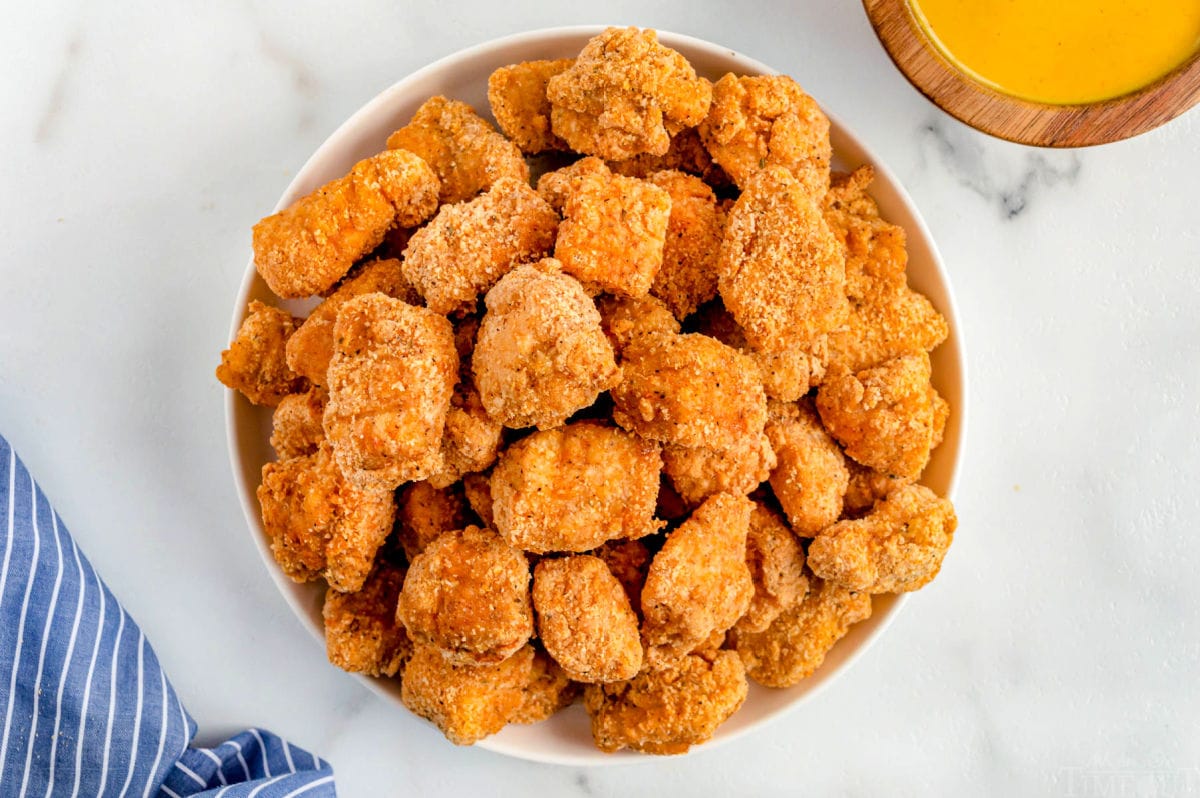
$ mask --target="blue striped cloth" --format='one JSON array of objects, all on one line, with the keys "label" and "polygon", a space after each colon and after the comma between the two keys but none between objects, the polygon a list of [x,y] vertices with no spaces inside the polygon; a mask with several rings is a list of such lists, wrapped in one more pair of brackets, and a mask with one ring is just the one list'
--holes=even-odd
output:
[{"label": "blue striped cloth", "polygon": [[127,796],[253,798],[323,798],[336,795],[330,764],[268,732],[252,728],[211,749],[189,746],[197,727],[182,705],[142,631],[100,579],[7,441],[0,435],[0,528],[6,529],[0,571],[0,797]]}]

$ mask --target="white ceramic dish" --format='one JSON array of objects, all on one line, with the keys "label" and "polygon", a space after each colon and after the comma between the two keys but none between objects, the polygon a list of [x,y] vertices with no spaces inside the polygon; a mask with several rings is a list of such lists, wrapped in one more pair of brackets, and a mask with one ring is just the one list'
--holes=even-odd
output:
[{"label": "white ceramic dish", "polygon": [[[383,149],[388,134],[407,122],[422,102],[436,93],[467,102],[486,115],[486,78],[498,66],[534,59],[573,57],[602,26],[583,26],[534,31],[485,43],[448,56],[403,79],[371,100],[331,135],[310,158],[280,198],[276,210],[347,171],[353,163]],[[959,324],[949,281],[925,224],[897,179],[856,136],[831,115],[835,166],[847,168],[870,162],[877,172],[872,190],[884,217],[907,230],[910,285],[927,295],[950,323],[950,338],[933,353],[934,383],[953,409],[943,443],[936,451],[922,481],[942,495],[953,494],[965,431],[966,377]],[[274,457],[269,445],[270,413],[230,391],[227,400],[227,431],[233,474],[249,527],[269,572],[287,602],[319,642],[304,656],[323,657],[322,583],[297,584],[285,577],[274,561],[262,527],[256,493],[262,465]],[[875,598],[873,617],[857,626],[834,648],[817,674],[791,689],[771,690],[753,684],[744,706],[720,728],[712,741],[693,750],[704,750],[733,739],[788,710],[797,708],[861,656],[900,610],[905,597],[883,596]],[[477,745],[488,750],[530,760],[578,766],[653,761],[657,758],[633,753],[603,754],[593,747],[586,713],[578,704],[542,723],[529,726],[512,725]],[[725,73],[770,74],[777,71],[723,47],[683,35],[659,32],[660,41],[684,54],[700,74],[714,80]],[[396,735],[439,733],[401,707],[398,681],[356,677],[397,709]],[[278,303],[258,276],[251,260],[235,304],[230,341],[241,323],[251,298]],[[282,303],[297,313],[307,310],[307,304]]]}]

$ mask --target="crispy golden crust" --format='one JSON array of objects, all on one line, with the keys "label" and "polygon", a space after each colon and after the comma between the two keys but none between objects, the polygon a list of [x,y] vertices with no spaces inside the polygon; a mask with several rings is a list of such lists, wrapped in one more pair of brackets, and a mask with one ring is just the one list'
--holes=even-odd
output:
[{"label": "crispy golden crust", "polygon": [[652,754],[682,754],[692,746],[709,740],[717,728],[741,706],[748,692],[744,667],[735,652],[719,651],[711,653],[687,655],[668,669],[643,672],[630,681],[588,686],[585,690],[585,705],[591,717],[593,738],[597,747],[606,752],[614,752],[626,747]]},{"label": "crispy golden crust", "polygon": [[795,176],[808,196],[819,202],[823,199],[829,187],[832,150],[829,137],[830,123],[815,101],[788,76],[738,76],[727,74],[713,86],[713,101],[707,117],[697,130],[713,158],[743,190],[753,175],[765,167],[776,166],[785,168]]},{"label": "crispy golden crust", "polygon": [[610,28],[589,41],[570,68],[549,79],[547,86],[553,132],[566,141],[572,150],[613,160],[624,160],[642,153],[664,155],[669,149],[670,135],[699,124],[708,111],[712,93],[711,84],[699,77],[681,54],[658,43],[654,30]]},{"label": "crispy golden crust", "polygon": [[314,454],[325,437],[322,422],[327,396],[321,388],[313,388],[306,392],[283,397],[273,414],[273,424],[270,442],[280,460]]},{"label": "crispy golden crust", "polygon": [[510,723],[527,724],[536,723],[549,717],[572,703],[581,692],[581,686],[571,681],[564,670],[548,655],[540,649],[535,649],[530,678],[525,690],[525,696],[522,705],[510,719]]},{"label": "crispy golden crust", "polygon": [[667,191],[646,181],[598,172],[578,176],[572,182],[563,207],[564,218],[559,227],[554,253],[565,271],[587,284],[608,292],[628,296],[643,296],[648,292],[663,262],[663,254],[671,208],[671,196]]},{"label": "crispy golden crust", "polygon": [[663,451],[664,471],[683,500],[694,507],[710,496],[719,493],[748,494],[767,480],[776,464],[776,456],[766,435],[762,433],[740,440],[727,450],[715,450],[704,447],[665,446]]},{"label": "crispy golden crust", "polygon": [[777,464],[770,477],[770,484],[784,511],[794,532],[803,537],[811,537],[837,520],[841,515],[843,498],[848,487],[849,475],[842,452],[835,441],[826,432],[816,414],[806,405],[772,403],[765,430],[777,458]]},{"label": "crispy golden crust", "polygon": [[340,308],[335,326],[335,352],[328,369],[329,397],[324,419],[325,430],[343,473],[356,482],[393,489],[406,481],[424,479],[442,469],[441,440],[458,367],[452,327],[446,319],[430,311],[377,293],[353,298]]},{"label": "crispy golden crust", "polygon": [[767,687],[782,688],[793,686],[811,675],[820,667],[829,651],[847,632],[851,625],[871,617],[871,597],[865,593],[856,593],[809,575],[809,590],[803,601],[780,614],[765,631],[755,633],[736,630],[730,637],[751,679]]},{"label": "crispy golden crust", "polygon": [[902,285],[898,288],[869,293],[861,299],[851,302],[846,322],[828,336],[828,355],[830,364],[840,364],[852,372],[878,366],[888,360],[908,353],[933,350],[947,338],[949,331],[947,322],[926,297]]},{"label": "crispy golden crust", "polygon": [[727,630],[746,613],[755,589],[746,562],[746,540],[752,504],[745,496],[718,494],[706,500],[680,527],[669,534],[662,548],[652,560],[641,597],[643,618],[642,635],[646,648],[646,666],[651,669],[661,669],[677,662],[715,633]]},{"label": "crispy golden crust", "polygon": [[809,566],[818,577],[852,590],[873,593],[907,592],[921,588],[936,576],[953,538],[958,522],[952,504],[923,486],[916,484],[897,487],[863,519],[842,521],[823,531],[813,542],[809,550]]},{"label": "crispy golden crust", "polygon": [[758,351],[749,345],[741,328],[719,301],[703,306],[695,317],[698,332],[711,336],[743,353],[753,361],[762,379],[764,390],[768,398],[784,402],[794,402],[807,393],[810,388],[818,384],[825,374],[825,360],[827,356],[827,336],[820,335],[810,343],[808,349],[793,347],[777,352]]},{"label": "crispy golden crust", "polygon": [[622,362],[623,380],[610,391],[615,404],[613,418],[621,426],[649,439],[685,446],[727,449],[748,437],[758,436],[766,417],[766,398],[754,366],[745,356],[709,337],[697,334],[675,335],[650,333],[633,340],[624,350]]},{"label": "crispy golden crust", "polygon": [[467,663],[496,663],[514,654],[528,641],[533,631],[533,619],[529,594],[530,571],[525,555],[510,546],[492,530],[470,526],[463,530],[444,533],[427,545],[423,552],[412,560],[399,601],[398,616],[415,642],[439,646],[448,658]]},{"label": "crispy golden crust", "polygon": [[805,573],[805,554],[796,538],[779,515],[760,502],[754,502],[747,538],[746,559],[754,585],[754,596],[747,611],[734,627],[739,631],[758,632],[763,631],[784,611],[798,604],[807,595],[808,583]]},{"label": "crispy golden crust", "polygon": [[931,440],[931,449],[936,449],[943,441],[945,429],[951,413],[949,402],[931,387],[933,408],[933,430]]},{"label": "crispy golden crust", "polygon": [[610,388],[621,378],[611,347],[601,328],[599,311],[575,279],[562,273],[552,258],[522,266],[505,276],[486,296],[487,311],[480,330],[473,364],[480,397],[488,415],[505,426],[519,428],[534,425],[546,430],[560,425],[573,413],[592,404],[601,392]]},{"label": "crispy golden crust", "polygon": [[716,263],[724,231],[725,215],[718,206],[711,188],[698,178],[679,171],[660,171],[650,174],[647,180],[670,193],[671,204],[661,266],[650,288],[651,293],[662,300],[680,321],[690,315],[703,303],[713,299],[717,294],[717,276]]},{"label": "crispy golden crust", "polygon": [[395,608],[404,578],[404,569],[380,561],[359,591],[346,594],[330,588],[326,593],[323,610],[327,654],[331,663],[344,670],[374,676],[395,676],[411,654],[412,647],[403,626],[395,620]]},{"label": "crispy golden crust", "polygon": [[618,356],[633,339],[650,332],[679,333],[680,325],[669,309],[659,300],[649,295],[636,298],[606,295],[599,296],[596,304],[601,316],[602,327]]},{"label": "crispy golden crust", "polygon": [[567,150],[567,144],[551,131],[551,105],[546,96],[547,81],[575,63],[573,59],[539,60],[518,63],[500,68],[491,74],[488,81],[488,100],[493,114],[500,128],[524,153],[534,154],[549,150]]},{"label": "crispy golden crust", "polygon": [[853,301],[875,293],[894,291],[905,285],[905,272],[907,264],[906,237],[903,228],[881,220],[876,202],[865,192],[873,177],[873,169],[869,165],[861,167],[850,175],[837,177],[825,201],[824,218],[829,228],[841,245],[845,256],[846,292]]},{"label": "crispy golden crust", "polygon": [[463,489],[470,508],[483,523],[487,527],[494,528],[492,506],[490,475],[476,474],[466,474],[463,479]]},{"label": "crispy golden crust", "polygon": [[462,489],[458,486],[435,487],[429,481],[418,481],[404,486],[397,494],[397,534],[406,556],[410,562],[423,551],[429,544],[443,533],[464,528],[468,519],[468,506]]},{"label": "crispy golden crust", "polygon": [[821,211],[790,172],[780,167],[769,167],[751,177],[729,215],[718,261],[719,289],[726,308],[742,328],[749,343],[758,350],[776,352],[795,347],[808,352],[819,337],[843,324],[848,313],[843,252],[822,218]]},{"label": "crispy golden crust", "polygon": [[315,454],[267,464],[263,468],[263,480],[257,492],[262,511],[263,524],[276,560],[287,575],[299,583],[324,576],[335,589],[350,592],[359,590],[371,569],[376,552],[391,531],[396,507],[391,490],[357,488],[342,476],[327,446],[323,444]]},{"label": "crispy golden crust", "polygon": [[856,517],[871,509],[880,500],[892,491],[912,482],[912,478],[902,478],[888,475],[862,465],[850,458],[846,458],[845,463],[849,473],[849,481],[843,504],[844,516]]},{"label": "crispy golden crust", "polygon": [[512,545],[531,552],[569,551],[584,552],[612,539],[639,538],[657,531],[663,524],[653,518],[658,488],[661,459],[658,446],[628,433],[593,422],[576,422],[555,430],[537,432],[513,444],[502,453],[491,477],[492,510],[496,527]]},{"label": "crispy golden crust", "polygon": [[852,373],[842,365],[833,366],[817,394],[816,406],[829,433],[842,444],[847,455],[864,465],[891,475],[917,478],[929,460],[934,434],[933,390],[930,383],[931,367],[927,353],[920,352],[890,360],[875,368]]},{"label": "crispy golden crust", "polygon": [[537,617],[538,634],[547,651],[563,669],[570,679],[585,683],[601,683],[630,679],[640,671],[643,655],[637,617],[621,584],[601,559],[586,554],[543,560],[535,567],[532,595]]},{"label": "crispy golden crust", "polygon": [[284,311],[257,301],[250,301],[248,313],[230,347],[222,353],[221,363],[216,370],[216,378],[229,388],[239,391],[255,405],[277,406],[286,395],[307,390],[306,381],[290,369],[285,358],[286,343],[294,333],[300,321]]},{"label": "crispy golden crust", "polygon": [[641,540],[614,540],[606,543],[590,553],[603,561],[616,579],[620,582],[635,613],[640,615],[641,601],[641,594],[651,559],[650,551]]},{"label": "crispy golden crust", "polygon": [[430,477],[429,482],[438,487],[445,487],[460,480],[467,474],[485,470],[495,462],[501,445],[503,425],[489,416],[484,408],[480,397],[472,381],[461,381],[455,389],[447,415],[442,443],[443,469]]},{"label": "crispy golden crust", "polygon": [[334,180],[295,202],[291,207],[258,221],[253,230],[254,261],[257,269],[274,293],[286,298],[298,298],[322,293],[343,277],[355,262],[376,248],[392,226],[412,227],[430,218],[437,206],[439,180],[428,164],[413,153],[402,150],[390,150],[356,163],[347,176]]},{"label": "crispy golden crust", "polygon": [[722,168],[714,163],[696,128],[687,128],[671,136],[667,153],[661,156],[642,154],[626,160],[609,162],[610,169],[616,173],[631,177],[645,178],[655,172],[666,170],[676,170],[700,177],[709,187],[725,189],[733,184]]},{"label": "crispy golden crust", "polygon": [[431,222],[412,236],[403,261],[404,276],[417,288],[431,310],[442,314],[474,307],[478,298],[516,265],[548,255],[554,244],[559,217],[525,181],[501,177],[487,192],[468,202],[443,206]]},{"label": "crispy golden crust", "polygon": [[408,124],[392,133],[386,142],[389,150],[404,149],[419,156],[433,168],[440,181],[439,201],[443,204],[455,203],[474,197],[477,193],[494,185],[499,178],[506,177],[528,182],[529,170],[518,147],[499,133],[468,104],[435,95],[422,104]]},{"label": "crispy golden crust", "polygon": [[561,213],[570,194],[577,189],[579,183],[585,176],[594,175],[609,178],[612,174],[602,159],[589,156],[573,162],[556,170],[547,172],[540,176],[537,183],[537,192],[556,212]]},{"label": "crispy golden crust", "polygon": [[468,745],[497,732],[516,717],[523,709],[532,675],[534,652],[532,646],[526,646],[510,657],[496,664],[472,665],[455,662],[434,646],[417,644],[404,671],[401,698],[406,707],[416,714],[434,723],[450,741],[458,745]]}]

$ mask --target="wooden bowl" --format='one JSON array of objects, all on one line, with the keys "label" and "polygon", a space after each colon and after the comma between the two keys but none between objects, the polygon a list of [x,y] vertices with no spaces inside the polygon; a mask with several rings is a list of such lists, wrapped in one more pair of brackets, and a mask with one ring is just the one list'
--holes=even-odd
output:
[{"label": "wooden bowl", "polygon": [[1002,93],[967,75],[943,55],[916,18],[907,0],[863,0],[863,5],[881,43],[897,67],[918,90],[946,112],[984,133],[1023,144],[1045,147],[1080,147],[1116,141],[1141,134],[1164,124],[1200,102],[1200,50],[1167,75],[1132,93],[1102,101],[1077,105],[1057,105],[1034,102]]}]

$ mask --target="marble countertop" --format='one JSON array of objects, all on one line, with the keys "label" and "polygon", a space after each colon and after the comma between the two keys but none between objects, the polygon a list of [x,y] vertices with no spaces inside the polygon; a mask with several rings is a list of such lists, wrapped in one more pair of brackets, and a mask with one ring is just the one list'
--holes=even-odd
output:
[{"label": "marble countertop", "polygon": [[[249,724],[271,728],[333,762],[342,794],[950,794],[1171,795],[1200,790],[1200,625],[1200,491],[1200,218],[1194,188],[1200,176],[1200,110],[1132,141],[1082,151],[1042,152],[983,137],[936,110],[895,72],[855,2],[612,2],[599,20],[594,6],[508,2],[126,4],[118,12],[83,3],[23,3],[8,11],[0,36],[0,85],[6,117],[0,135],[0,426],[30,466],[93,562],[144,628],[207,741]],[[475,749],[458,749],[328,665],[269,580],[246,531],[227,463],[221,386],[212,378],[249,251],[249,230],[324,136],[382,88],[437,57],[493,37],[536,27],[607,21],[658,27],[718,41],[792,74],[881,154],[909,190],[940,246],[956,290],[970,371],[970,426],[957,499],[961,527],[941,578],[914,598],[880,641],[844,676],[803,708],[732,744],[680,760],[587,771],[530,764]]]}]

